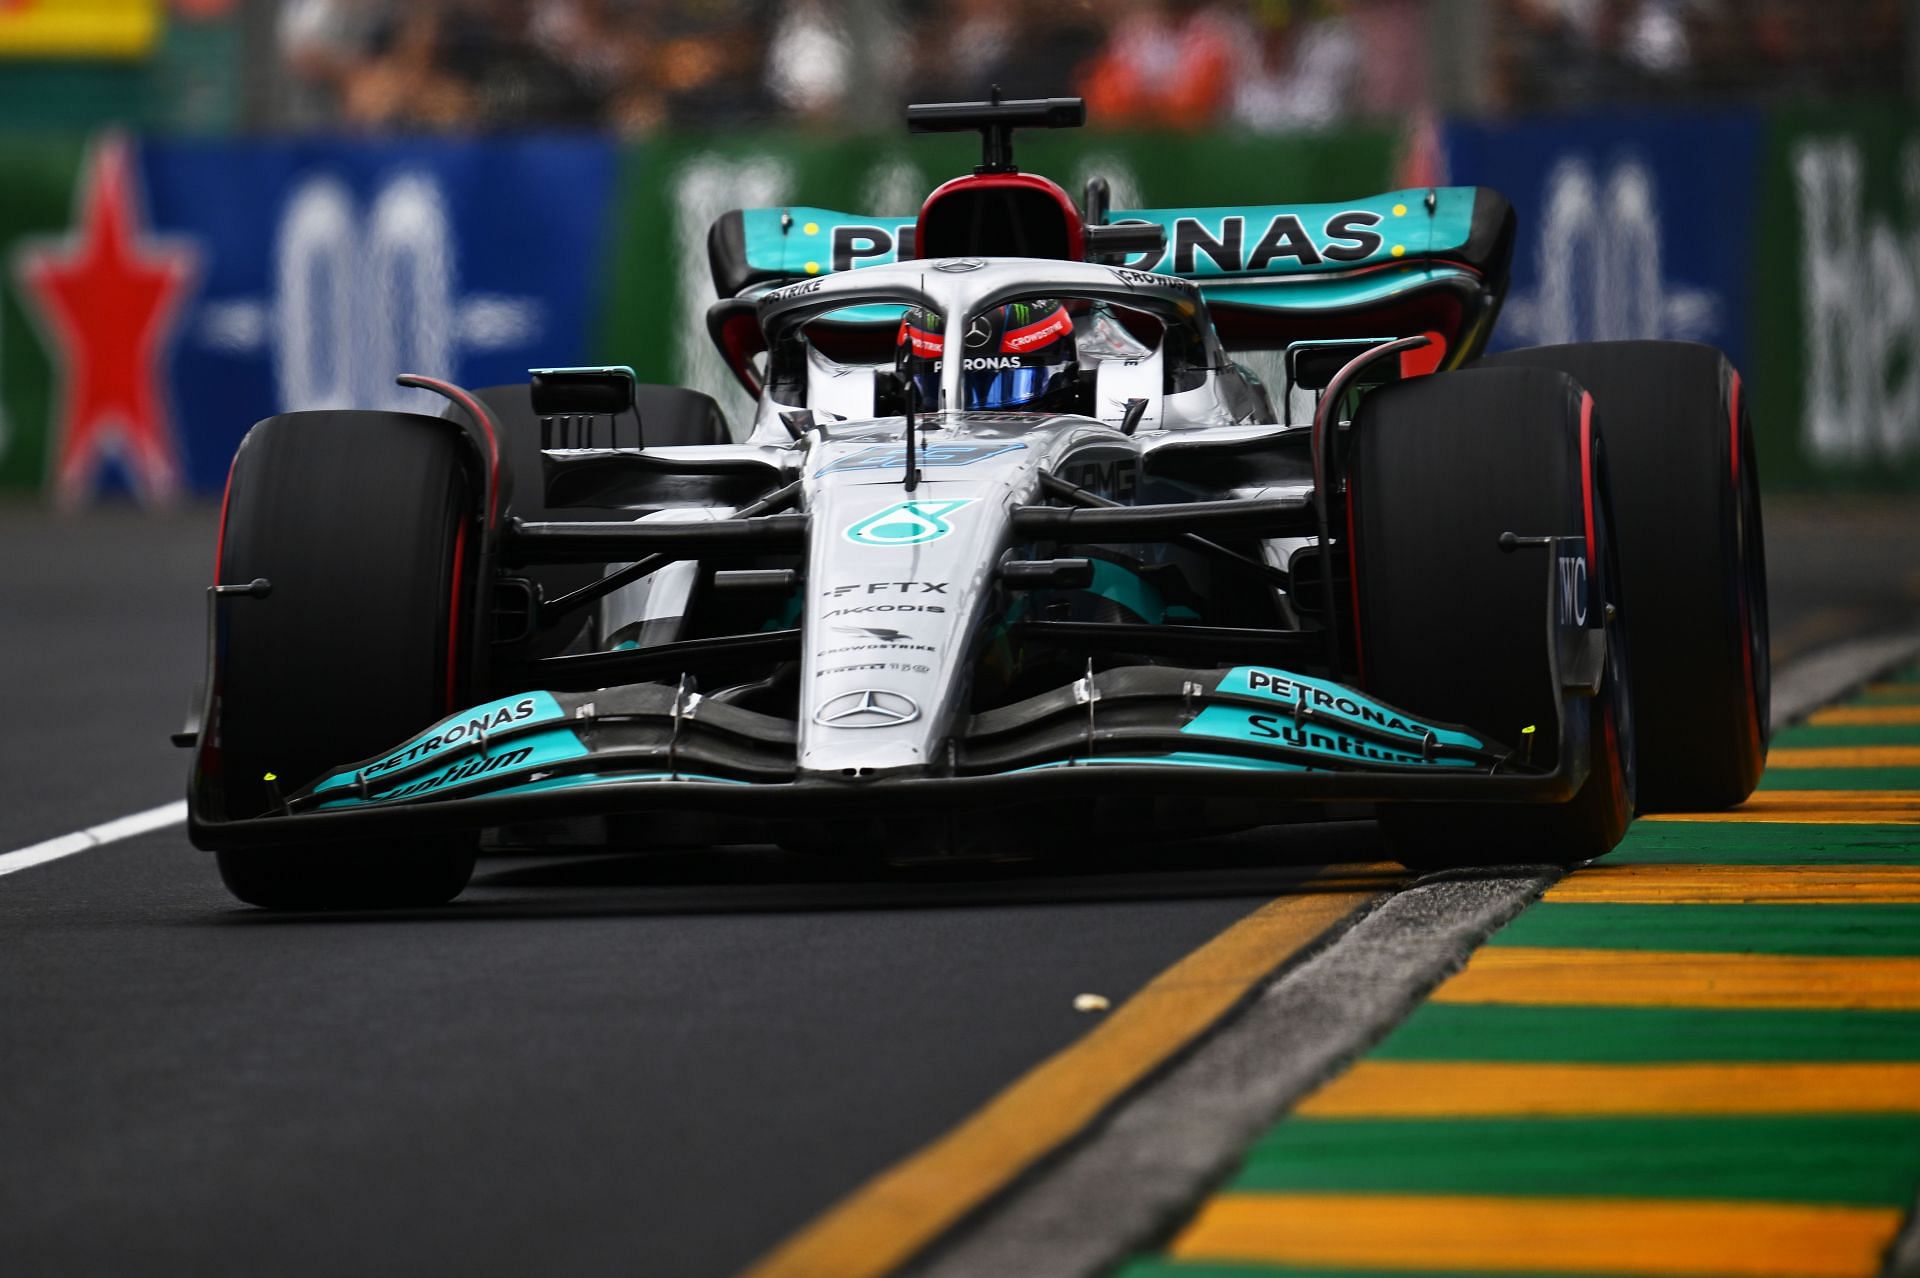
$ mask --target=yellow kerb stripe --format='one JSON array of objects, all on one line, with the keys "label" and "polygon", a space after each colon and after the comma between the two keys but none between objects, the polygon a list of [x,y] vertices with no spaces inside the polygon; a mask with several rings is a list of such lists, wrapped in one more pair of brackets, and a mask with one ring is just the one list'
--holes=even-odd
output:
[{"label": "yellow kerb stripe", "polygon": [[1832,824],[1920,824],[1920,792],[1851,790],[1757,790],[1744,804],[1730,810],[1696,813],[1668,813],[1649,816],[1641,819],[1658,822],[1762,822]]},{"label": "yellow kerb stripe", "polygon": [[1758,1008],[1799,1008],[1920,1009],[1920,959],[1699,953],[1504,946],[1490,946],[1477,951],[1463,971],[1440,986],[1431,997],[1441,1003]]},{"label": "yellow kerb stripe", "polygon": [[1784,748],[1771,750],[1767,759],[1768,766],[1783,768],[1881,768],[1920,767],[1920,746],[1899,745],[1891,746]]},{"label": "yellow kerb stripe", "polygon": [[1791,1113],[1920,1113],[1920,1063],[1699,1063],[1648,1065],[1552,1064],[1363,1061],[1297,1107],[1297,1114],[1318,1118],[1453,1118],[1506,1116],[1748,1115]]},{"label": "yellow kerb stripe", "polygon": [[1872,696],[1901,700],[1907,702],[1920,703],[1920,682],[1875,682],[1867,685],[1865,692]]},{"label": "yellow kerb stripe", "polygon": [[1224,1194],[1209,1201],[1169,1250],[1176,1259],[1482,1272],[1557,1270],[1627,1274],[1861,1278],[1878,1272],[1882,1252],[1900,1227],[1900,1209],[1719,1201],[1312,1194]]},{"label": "yellow kerb stripe", "polygon": [[1807,720],[1812,726],[1862,726],[1901,725],[1920,723],[1920,705],[1849,705],[1832,707],[1816,712]]},{"label": "yellow kerb stripe", "polygon": [[1920,866],[1725,866],[1674,864],[1602,864],[1569,875],[1545,895],[1545,901],[1562,903],[1681,904],[1795,903],[1805,904],[1920,903]]},{"label": "yellow kerb stripe", "polygon": [[1337,867],[1305,885],[1303,894],[1273,900],[1176,963],[1072,1045],[1036,1067],[939,1140],[877,1176],[747,1270],[745,1278],[866,1278],[891,1273],[1039,1159],[1084,1128],[1113,1102],[1208,1028],[1271,972],[1381,890],[1397,885],[1403,871],[1398,866]]}]

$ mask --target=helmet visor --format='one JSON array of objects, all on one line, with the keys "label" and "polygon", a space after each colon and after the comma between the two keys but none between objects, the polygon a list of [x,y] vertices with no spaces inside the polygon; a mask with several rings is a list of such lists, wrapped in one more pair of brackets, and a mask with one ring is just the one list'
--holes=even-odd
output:
[{"label": "helmet visor", "polygon": [[917,367],[910,373],[910,392],[914,397],[914,405],[917,411],[934,411],[939,402],[940,369],[937,361],[928,366]]},{"label": "helmet visor", "polygon": [[966,407],[970,409],[995,409],[1021,407],[1031,403],[1043,395],[1055,370],[1045,367],[1021,367],[1002,371],[970,373],[965,377]]}]

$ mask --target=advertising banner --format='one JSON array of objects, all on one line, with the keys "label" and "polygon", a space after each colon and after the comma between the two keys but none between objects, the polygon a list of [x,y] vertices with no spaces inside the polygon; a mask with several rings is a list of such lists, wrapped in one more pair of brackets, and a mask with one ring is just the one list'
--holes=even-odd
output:
[{"label": "advertising banner", "polygon": [[[39,492],[76,504],[105,491],[153,501],[219,491],[234,445],[256,419],[295,407],[438,407],[391,384],[397,371],[425,372],[476,386],[523,380],[528,366],[605,361],[713,393],[736,418],[746,406],[708,340],[707,229],[729,208],[809,205],[896,228],[940,181],[972,170],[978,147],[970,136],[838,140],[807,134],[676,136],[628,146],[586,135],[468,139],[139,139],[107,135],[0,135],[8,198],[0,202],[0,491]],[[1513,281],[1495,347],[1639,336],[1701,341],[1726,349],[1745,375],[1770,488],[1911,486],[1920,481],[1920,130],[1910,112],[1889,108],[1774,113],[1669,113],[1445,126],[1446,180],[1501,188],[1519,213]],[[1091,176],[1108,179],[1115,209],[1343,200],[1393,187],[1397,135],[1384,129],[1286,137],[1023,134],[1017,161],[1079,192]]]},{"label": "advertising banner", "polygon": [[[800,202],[909,219],[931,187],[977,162],[973,138],[826,141],[781,134],[713,142],[686,138],[624,149],[600,137],[522,137],[476,140],[143,140],[107,133],[89,141],[0,141],[0,157],[17,193],[0,215],[0,485],[79,503],[104,490],[155,501],[219,491],[233,448],[254,420],[286,409],[349,406],[438,410],[430,395],[393,386],[396,371],[424,372],[476,386],[521,380],[529,366],[603,360],[634,365],[645,379],[696,385],[744,408],[705,334],[704,313],[713,299],[704,242],[712,219],[730,208]],[[1115,207],[1343,197],[1387,186],[1393,136],[1382,131],[1279,141],[1082,136],[1021,139],[1021,162],[1079,189],[1094,174],[1108,178]]]},{"label": "advertising banner", "polygon": [[10,175],[22,170],[15,156],[39,155],[31,209],[3,212],[9,287],[0,357],[12,434],[0,458],[0,480],[41,484],[60,500],[75,504],[104,487],[160,502],[183,492],[218,493],[234,447],[253,421],[297,407],[386,407],[438,412],[433,396],[393,386],[396,372],[421,372],[474,385],[523,380],[529,365],[575,362],[589,346],[615,161],[612,144],[597,138],[526,138],[467,142],[209,141],[141,142],[106,134],[79,152],[5,150]]},{"label": "advertising banner", "polygon": [[1766,373],[1765,393],[1754,400],[1758,436],[1768,448],[1762,472],[1771,484],[1799,487],[1911,487],[1920,482],[1920,124],[1909,110],[1782,111],[1770,119],[1761,179],[1760,237],[1754,265],[1758,364]]},{"label": "advertising banner", "polygon": [[1636,115],[1616,113],[1497,124],[1454,124],[1445,129],[1450,182],[1495,187],[1513,201],[1518,224],[1511,288],[1492,342],[1493,349],[1618,338],[1659,338],[1702,342],[1720,347],[1747,371],[1750,266],[1755,228],[1756,169],[1764,126],[1753,113]]},{"label": "advertising banner", "polygon": [[128,58],[143,56],[153,48],[162,26],[161,0],[10,0],[0,4],[0,58]]}]

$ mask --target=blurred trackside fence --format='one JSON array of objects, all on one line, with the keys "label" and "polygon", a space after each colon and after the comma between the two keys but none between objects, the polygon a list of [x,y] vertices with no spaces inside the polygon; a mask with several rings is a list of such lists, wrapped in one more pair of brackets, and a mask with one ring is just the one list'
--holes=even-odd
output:
[{"label": "blurred trackside fence", "polygon": [[[810,205],[889,218],[910,217],[927,189],[973,162],[965,139],[846,138],[773,133],[621,143],[598,135],[527,135],[468,140],[203,139],[0,133],[0,491],[81,503],[105,493],[153,501],[218,493],[233,448],[252,421],[284,409],[333,406],[424,407],[390,382],[403,369],[480,385],[520,379],[529,365],[611,360],[742,403],[707,344],[705,231],[718,212],[745,205]],[[1023,140],[1020,161],[1076,190],[1091,174],[1109,178],[1117,207],[1336,200],[1431,177],[1502,188],[1521,214],[1513,284],[1496,345],[1628,337],[1695,339],[1727,348],[1746,374],[1767,483],[1776,488],[1909,489],[1920,485],[1920,113],[1894,108],[1650,113],[1446,122],[1415,145],[1382,128],[1279,137],[1077,134]]]}]

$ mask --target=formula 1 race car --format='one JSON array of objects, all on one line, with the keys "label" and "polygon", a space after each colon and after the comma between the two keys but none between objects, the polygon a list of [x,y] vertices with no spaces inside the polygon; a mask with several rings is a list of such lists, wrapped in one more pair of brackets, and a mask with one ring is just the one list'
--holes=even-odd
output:
[{"label": "formula 1 race car", "polygon": [[1584,860],[1610,850],[1640,810],[1728,807],[1754,788],[1768,740],[1766,590],[1752,444],[1739,376],[1715,349],[1644,340],[1481,354],[1505,289],[1515,219],[1499,193],[1477,188],[1408,189],[1341,205],[1113,211],[1098,179],[1081,200],[1012,164],[1013,130],[1081,124],[1079,100],[999,101],[910,107],[914,131],[980,131],[984,163],[934,191],[909,224],[802,207],[731,211],[712,227],[713,339],[757,406],[738,443],[712,398],[610,368],[535,369],[528,383],[479,391],[402,375],[445,398],[447,415],[309,410],[260,421],[233,460],[212,590],[207,687],[190,787],[191,833],[241,900],[279,909],[441,903],[463,890],[483,830],[500,843],[643,847],[755,843],[916,859],[1195,835],[1371,808],[1392,854],[1416,866]]}]

